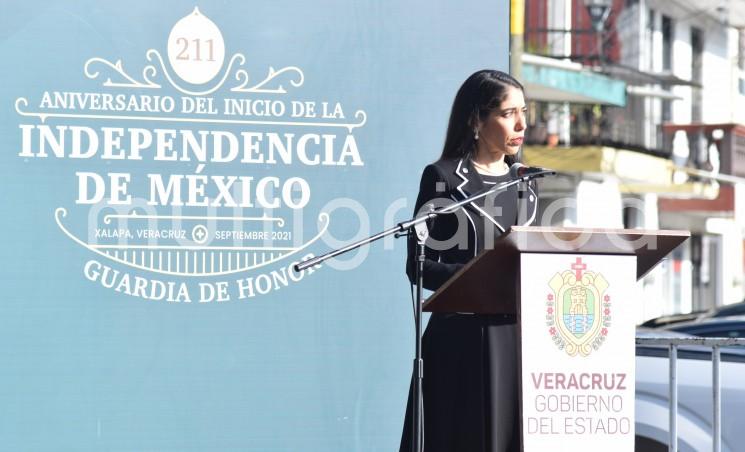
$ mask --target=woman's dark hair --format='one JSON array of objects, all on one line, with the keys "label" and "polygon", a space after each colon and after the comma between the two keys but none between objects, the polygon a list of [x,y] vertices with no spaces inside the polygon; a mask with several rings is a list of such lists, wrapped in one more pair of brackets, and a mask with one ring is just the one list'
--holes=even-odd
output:
[{"label": "woman's dark hair", "polygon": [[[441,158],[448,159],[471,157],[475,150],[476,141],[474,137],[474,129],[480,121],[484,121],[492,111],[498,108],[507,95],[510,87],[517,88],[524,92],[524,87],[515,78],[508,74],[497,70],[480,70],[471,75],[462,85],[455,96],[449,120],[445,142]],[[516,162],[513,156],[505,156],[505,161],[509,166]]]}]

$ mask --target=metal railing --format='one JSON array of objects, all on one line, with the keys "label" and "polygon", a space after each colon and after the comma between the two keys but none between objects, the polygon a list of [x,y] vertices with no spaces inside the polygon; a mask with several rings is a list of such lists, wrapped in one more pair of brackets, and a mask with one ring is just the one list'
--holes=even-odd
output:
[{"label": "metal railing", "polygon": [[[605,107],[598,117],[591,106],[572,105],[570,109],[572,120],[569,132],[571,146],[594,145],[601,145],[631,150],[670,159],[672,146],[665,148],[664,134],[662,126],[658,124],[651,124],[641,109],[634,109],[630,103],[626,108],[616,107]],[[525,143],[535,145],[549,144],[551,135],[561,135],[557,129],[553,134],[549,132],[549,119],[544,119],[556,114],[556,107],[545,102],[536,101],[533,105],[536,111],[536,118],[529,125],[526,131]]]},{"label": "metal railing", "polygon": [[669,351],[669,451],[674,452],[678,451],[677,430],[677,414],[678,402],[677,369],[678,346],[706,346],[712,348],[712,381],[713,403],[713,420],[712,424],[713,452],[721,452],[721,380],[720,375],[721,347],[732,346],[745,346],[745,338],[717,338],[688,337],[684,338],[636,338],[636,345],[646,345],[667,346]]}]

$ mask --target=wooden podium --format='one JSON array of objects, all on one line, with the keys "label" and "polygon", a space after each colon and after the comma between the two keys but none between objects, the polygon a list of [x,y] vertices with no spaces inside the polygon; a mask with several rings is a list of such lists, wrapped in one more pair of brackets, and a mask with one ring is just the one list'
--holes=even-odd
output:
[{"label": "wooden podium", "polygon": [[635,323],[634,313],[638,302],[636,281],[645,275],[670,252],[690,236],[688,231],[663,231],[530,227],[514,227],[495,242],[493,249],[483,252],[465,266],[424,303],[424,311],[517,315],[518,330],[518,384],[523,450],[531,452],[548,450],[597,451],[599,447],[604,451],[634,451]]}]

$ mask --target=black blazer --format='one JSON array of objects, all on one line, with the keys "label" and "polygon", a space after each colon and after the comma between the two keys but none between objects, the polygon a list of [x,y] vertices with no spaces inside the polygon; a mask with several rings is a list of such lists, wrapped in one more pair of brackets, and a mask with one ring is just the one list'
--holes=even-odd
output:
[{"label": "black blazer", "polygon": [[[465,264],[485,249],[490,249],[496,238],[515,224],[530,225],[536,220],[538,200],[532,181],[522,193],[515,185],[494,197],[467,204],[453,214],[439,216],[429,224],[429,236],[425,247],[426,259],[424,265],[424,288],[435,291]],[[426,166],[423,172],[415,208],[415,214],[445,205],[448,201],[464,199],[484,189],[486,185],[470,160],[471,159],[442,159]],[[415,262],[416,240],[410,235],[408,242],[407,274],[411,282],[415,283]],[[522,202],[518,210],[518,198]]]}]

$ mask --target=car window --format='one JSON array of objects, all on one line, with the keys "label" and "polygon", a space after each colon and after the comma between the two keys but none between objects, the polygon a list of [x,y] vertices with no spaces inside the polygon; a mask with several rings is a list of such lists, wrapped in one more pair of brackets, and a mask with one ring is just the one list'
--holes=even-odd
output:
[{"label": "car window", "polygon": [[745,314],[745,303],[738,303],[736,304],[719,308],[713,316],[714,317],[722,317]]}]

